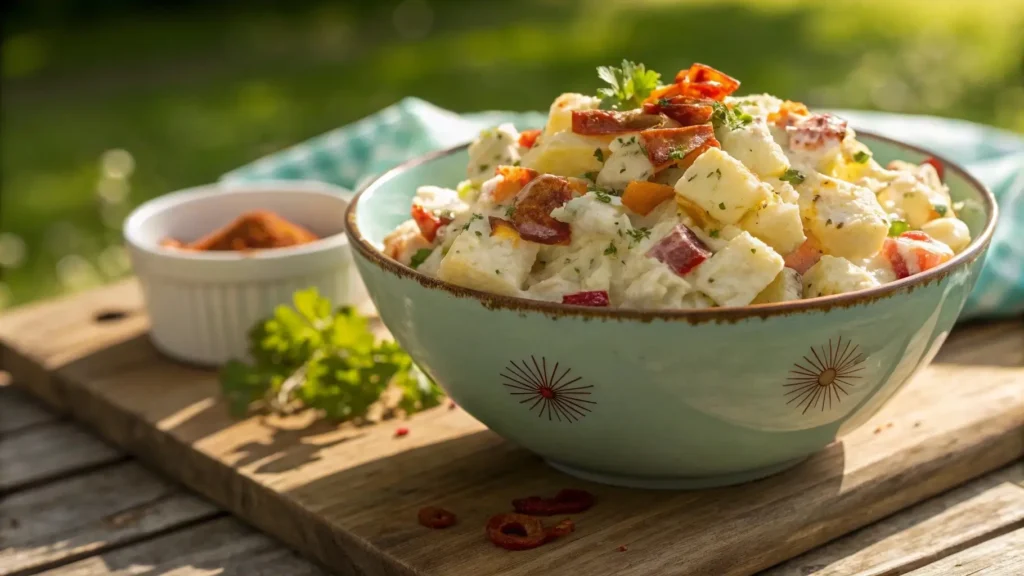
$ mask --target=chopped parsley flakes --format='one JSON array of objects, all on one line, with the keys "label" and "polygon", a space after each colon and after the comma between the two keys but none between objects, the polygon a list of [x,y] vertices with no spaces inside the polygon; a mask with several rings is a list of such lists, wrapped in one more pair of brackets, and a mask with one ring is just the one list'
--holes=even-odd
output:
[{"label": "chopped parsley flakes", "polygon": [[946,214],[948,209],[946,206],[942,205],[933,205],[933,208],[935,211],[940,217],[944,217]]},{"label": "chopped parsley flakes", "polygon": [[596,148],[593,155],[598,161],[603,163],[605,161],[604,156],[603,150],[600,148]]},{"label": "chopped parsley flakes", "polygon": [[779,179],[783,181],[788,182],[794,185],[797,185],[801,183],[806,179],[804,175],[800,172],[790,167]]},{"label": "chopped parsley flakes", "polygon": [[410,263],[410,267],[413,269],[417,269],[430,255],[434,251],[431,249],[424,248],[417,251],[412,257]]},{"label": "chopped parsley flakes", "polygon": [[644,239],[649,238],[651,234],[651,229],[644,227],[639,228],[634,228],[627,232],[631,238],[634,245],[640,242]]},{"label": "chopped parsley flakes", "polygon": [[608,246],[604,251],[605,256],[606,255],[615,255],[617,252],[617,248],[614,243],[615,242],[610,242]]},{"label": "chopped parsley flakes", "polygon": [[893,237],[897,237],[910,229],[909,225],[906,221],[898,219],[894,219],[891,223],[889,229],[888,236]]},{"label": "chopped parsley flakes", "polygon": [[868,162],[871,158],[871,154],[867,152],[863,151],[859,151],[853,155],[853,160],[858,163],[863,164]]}]

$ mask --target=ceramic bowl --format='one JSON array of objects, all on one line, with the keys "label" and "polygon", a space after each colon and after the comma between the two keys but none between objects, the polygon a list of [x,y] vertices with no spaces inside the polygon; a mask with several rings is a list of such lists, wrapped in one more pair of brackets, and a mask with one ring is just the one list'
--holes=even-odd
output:
[{"label": "ceramic bowl", "polygon": [[[693,311],[645,311],[586,308],[501,296],[459,287],[419,273],[384,256],[380,250],[384,236],[406,218],[415,189],[424,183],[454,187],[463,176],[468,154],[463,146],[400,166],[369,184],[350,204],[346,220],[359,271],[384,322],[413,359],[444,388],[459,405],[498,434],[542,456],[554,467],[577,477],[604,483],[645,488],[692,488],[730,484],[755,479],[789,468],[867,421],[921,368],[929,363],[948,334],[977,278],[995,224],[995,200],[980,182],[943,159],[953,200],[966,202],[960,214],[972,231],[973,244],[946,264],[914,276],[865,291],[785,303]],[[859,133],[883,165],[894,158],[918,163],[933,154],[880,137]]]},{"label": "ceramic bowl", "polygon": [[[220,184],[198,187],[168,194],[140,205],[125,221],[124,234],[134,271],[140,283],[151,324],[150,336],[155,346],[167,355],[192,364],[214,366],[247,356],[247,333],[254,324],[272,313],[278,305],[291,303],[294,291],[314,286],[337,305],[369,306],[369,300],[353,264],[348,240],[344,233],[344,216],[351,193],[344,189],[317,182],[284,181],[237,184]],[[321,240],[294,247],[250,252],[187,252],[161,246],[160,242],[169,237],[189,243],[223,226],[248,210],[267,209],[314,232]]]}]

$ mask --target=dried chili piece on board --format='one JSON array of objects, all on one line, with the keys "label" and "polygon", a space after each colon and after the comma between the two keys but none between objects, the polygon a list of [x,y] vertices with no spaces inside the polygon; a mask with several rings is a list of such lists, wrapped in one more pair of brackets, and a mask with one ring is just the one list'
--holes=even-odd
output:
[{"label": "dried chili piece on board", "polygon": [[449,527],[455,524],[457,519],[455,514],[442,508],[433,506],[428,506],[421,509],[418,513],[418,520],[420,524],[426,527],[436,529],[441,529]]},{"label": "dried chili piece on board", "polygon": [[509,550],[524,550],[539,547],[551,538],[539,519],[527,515],[514,513],[504,513],[493,516],[486,525],[486,534],[489,540],[497,546]]},{"label": "dried chili piece on board", "polygon": [[545,498],[538,496],[532,496],[512,501],[513,508],[519,513],[537,516],[546,516],[567,514],[583,512],[593,506],[595,502],[594,496],[585,490],[577,489],[563,489],[552,498]]}]

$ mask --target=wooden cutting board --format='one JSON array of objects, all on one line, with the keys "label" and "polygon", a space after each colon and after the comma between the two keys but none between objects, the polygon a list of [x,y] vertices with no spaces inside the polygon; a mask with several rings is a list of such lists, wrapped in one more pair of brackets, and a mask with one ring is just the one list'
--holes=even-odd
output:
[{"label": "wooden cutting board", "polygon": [[[333,426],[307,415],[232,420],[219,399],[215,373],[168,361],[153,348],[146,336],[147,322],[136,283],[128,282],[61,300],[24,307],[0,317],[0,366],[35,395],[97,429],[104,437],[311,557],[344,574],[469,576],[558,574],[599,575],[748,574],[770,566],[1021,457],[1024,452],[1024,319],[957,328],[933,364],[895,397],[871,423],[788,472],[747,485],[695,492],[650,492],[591,485],[553,471],[534,456],[501,440],[460,409],[437,408],[404,421],[361,427]],[[569,487],[583,487],[598,495],[598,505],[575,518],[578,530],[569,537],[528,552],[506,552],[484,539],[483,526],[490,514],[509,510],[511,498],[553,492]],[[457,512],[460,523],[445,531],[431,531],[416,524],[417,509],[435,504]],[[393,434],[400,425],[410,430],[403,438]]]}]

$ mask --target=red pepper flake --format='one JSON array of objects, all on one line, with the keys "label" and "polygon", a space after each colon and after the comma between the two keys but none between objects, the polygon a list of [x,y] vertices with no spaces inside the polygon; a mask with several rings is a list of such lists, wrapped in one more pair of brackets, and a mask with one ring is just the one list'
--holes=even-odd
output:
[{"label": "red pepper flake", "polygon": [[941,182],[944,180],[944,167],[942,163],[937,159],[933,157],[929,157],[921,164],[928,164],[932,165],[935,169]]},{"label": "red pepper flake", "polygon": [[546,516],[577,513],[582,512],[592,507],[595,502],[594,496],[585,490],[575,489],[563,489],[556,494],[554,498],[545,498],[538,496],[532,496],[512,501],[513,508],[519,513],[537,516]]},{"label": "red pepper flake", "polygon": [[418,520],[420,524],[426,527],[434,529],[443,529],[451,526],[456,523],[456,517],[454,513],[439,507],[432,506],[428,506],[421,509],[418,514]]},{"label": "red pepper flake", "polygon": [[574,531],[575,525],[571,519],[564,519],[552,527],[547,530],[547,535],[549,540],[564,536]]},{"label": "red pepper flake", "polygon": [[509,550],[523,550],[535,548],[543,544],[551,538],[539,519],[522,514],[510,513],[501,513],[490,518],[486,526],[486,534],[489,540],[497,546]]},{"label": "red pepper flake", "polygon": [[454,410],[458,407],[456,403],[453,401],[449,401],[448,408],[450,410]]},{"label": "red pepper flake", "polygon": [[608,307],[610,303],[609,296],[607,291],[599,290],[601,291],[585,291],[563,295],[562,300],[563,304],[597,307]]},{"label": "red pepper flake", "polygon": [[403,437],[409,434],[409,429],[406,427],[400,427],[395,430],[394,436],[397,437]]},{"label": "red pepper flake", "polygon": [[623,552],[627,551],[627,549],[628,549],[626,545],[622,545],[618,547],[618,551]]}]

